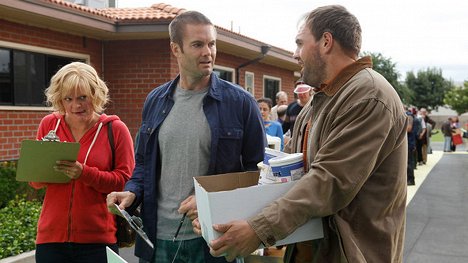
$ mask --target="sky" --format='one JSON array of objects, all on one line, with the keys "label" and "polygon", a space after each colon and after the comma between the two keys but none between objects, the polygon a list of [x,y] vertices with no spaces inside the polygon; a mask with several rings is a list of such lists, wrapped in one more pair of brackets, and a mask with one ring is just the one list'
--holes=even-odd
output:
[{"label": "sky", "polygon": [[380,53],[385,57],[391,59],[400,75],[400,79],[404,80],[408,71],[416,72],[432,68],[442,69],[443,77],[459,85],[468,79],[468,34],[466,30],[468,26],[468,1],[462,0],[447,0],[443,1],[425,0],[342,0],[329,1],[319,0],[314,1],[310,0],[229,0],[117,0],[117,7],[149,7],[153,4],[164,3],[180,8],[199,11],[205,14],[215,24],[271,45],[291,51],[295,50],[295,36],[297,32],[298,22],[302,15],[322,5],[339,4],[344,6],[357,17],[361,25],[363,38],[361,51]]}]

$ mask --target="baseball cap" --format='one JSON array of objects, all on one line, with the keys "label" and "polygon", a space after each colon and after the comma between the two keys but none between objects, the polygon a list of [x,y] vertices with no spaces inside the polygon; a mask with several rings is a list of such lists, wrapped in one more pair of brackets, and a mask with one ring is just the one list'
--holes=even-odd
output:
[{"label": "baseball cap", "polygon": [[312,87],[306,84],[299,84],[299,86],[298,84],[294,90],[294,93],[299,94],[305,93],[307,92],[311,92],[309,91],[313,88]]}]

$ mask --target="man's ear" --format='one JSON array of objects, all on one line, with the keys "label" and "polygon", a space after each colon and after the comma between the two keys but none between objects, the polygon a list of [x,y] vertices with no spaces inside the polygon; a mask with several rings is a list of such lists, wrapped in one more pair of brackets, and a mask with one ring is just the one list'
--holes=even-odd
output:
[{"label": "man's ear", "polygon": [[325,53],[327,53],[331,52],[333,45],[335,44],[334,41],[333,35],[329,32],[324,32],[322,37],[322,41],[321,45]]},{"label": "man's ear", "polygon": [[173,54],[175,57],[179,57],[182,52],[181,53],[181,49],[180,47],[177,43],[173,42],[171,42],[170,45],[171,50]]}]

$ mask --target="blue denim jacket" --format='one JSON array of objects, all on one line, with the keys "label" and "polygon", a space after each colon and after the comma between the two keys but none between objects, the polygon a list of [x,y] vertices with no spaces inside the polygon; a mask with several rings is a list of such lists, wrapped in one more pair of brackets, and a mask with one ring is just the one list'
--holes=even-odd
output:
[{"label": "blue denim jacket", "polygon": [[[250,94],[238,86],[220,79],[212,73],[208,92],[203,101],[203,107],[211,132],[211,153],[208,171],[208,175],[251,170],[257,170],[257,163],[263,161],[264,149],[266,141],[262,118],[256,101]],[[179,80],[179,76],[174,80],[164,84],[150,92],[145,102],[142,115],[142,122],[138,135],[137,147],[135,152],[136,164],[132,177],[125,186],[125,190],[135,193],[136,199],[130,210],[142,203],[141,216],[143,220],[144,229],[150,239],[155,243],[156,237],[156,231],[158,184],[160,177],[160,155],[158,141],[158,135],[160,127],[174,105],[173,94]],[[137,238],[135,255],[151,262],[153,252],[141,239]],[[190,122],[186,126],[190,128]]]}]

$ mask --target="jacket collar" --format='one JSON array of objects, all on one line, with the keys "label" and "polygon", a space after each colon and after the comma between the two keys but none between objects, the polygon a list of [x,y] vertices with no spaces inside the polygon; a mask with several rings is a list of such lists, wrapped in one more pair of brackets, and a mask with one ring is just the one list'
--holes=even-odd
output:
[{"label": "jacket collar", "polygon": [[[221,86],[223,85],[221,81],[217,76],[216,74],[212,73],[210,77],[209,87],[207,95],[213,98],[214,99],[221,101],[221,97],[222,98],[220,89],[222,88]],[[169,87],[161,94],[161,97],[168,97],[172,99],[175,90],[180,80],[180,75],[177,75],[177,77],[168,83]]]},{"label": "jacket collar", "polygon": [[350,80],[353,76],[363,69],[368,68],[372,68],[372,60],[370,56],[367,56],[360,59],[346,67],[333,78],[328,84],[324,83],[320,87],[317,91],[322,91],[328,96],[332,96],[336,94],[344,84]]},{"label": "jacket collar", "polygon": [[222,81],[218,77],[216,74],[212,73],[211,76],[210,83],[210,87],[208,92],[208,96],[211,96],[212,98],[217,100],[220,101],[222,100],[221,91],[220,89],[222,89],[223,85]]}]

